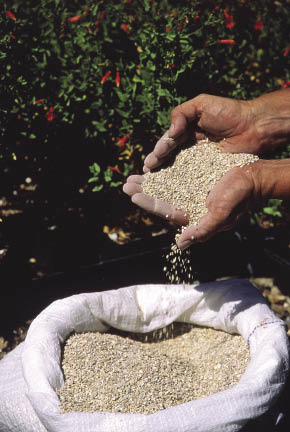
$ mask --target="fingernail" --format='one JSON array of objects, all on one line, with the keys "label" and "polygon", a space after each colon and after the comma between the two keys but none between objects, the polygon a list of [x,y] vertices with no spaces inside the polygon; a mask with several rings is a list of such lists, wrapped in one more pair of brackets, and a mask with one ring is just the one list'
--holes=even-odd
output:
[{"label": "fingernail", "polygon": [[192,241],[188,240],[184,241],[180,243],[179,241],[178,243],[178,247],[182,250],[183,250],[189,247],[192,243]]},{"label": "fingernail", "polygon": [[173,136],[174,132],[175,126],[173,122],[170,126],[169,130],[168,131],[168,135],[170,138],[172,134]]}]

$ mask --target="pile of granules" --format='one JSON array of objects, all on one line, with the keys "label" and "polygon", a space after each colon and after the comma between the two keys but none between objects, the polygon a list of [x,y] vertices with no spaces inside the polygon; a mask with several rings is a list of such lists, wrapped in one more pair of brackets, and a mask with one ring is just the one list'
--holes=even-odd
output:
[{"label": "pile of granules", "polygon": [[163,409],[209,395],[226,389],[237,383],[244,372],[249,361],[249,352],[247,346],[241,336],[235,336],[208,328],[203,328],[183,323],[175,323],[170,326],[150,334],[132,334],[124,332],[74,334],[66,341],[62,363],[65,379],[65,386],[57,391],[60,399],[60,406],[63,412],[84,411],[101,411],[150,414]]},{"label": "pile of granules", "polygon": [[173,165],[155,172],[149,172],[143,175],[145,179],[142,185],[142,189],[146,194],[171,204],[177,208],[185,211],[189,218],[189,224],[198,224],[202,216],[206,214],[207,210],[205,203],[209,193],[226,172],[236,166],[240,167],[259,160],[258,156],[242,153],[222,153],[219,149],[216,144],[207,140],[202,140],[195,145],[180,151],[175,158]]},{"label": "pile of granules", "polygon": [[[242,153],[237,154],[229,153],[222,153],[215,143],[207,139],[200,141],[195,145],[180,151],[175,158],[172,166],[167,167],[155,172],[149,172],[144,175],[145,180],[142,184],[143,191],[148,195],[171,204],[175,207],[184,211],[189,217],[189,225],[198,224],[202,216],[207,213],[206,200],[209,193],[214,187],[217,182],[232,168],[237,166],[241,167],[258,160],[258,156]],[[163,270],[170,283],[176,283],[189,284],[193,282],[194,278],[190,263],[190,250],[181,251],[177,246],[176,241],[171,244],[170,252],[166,256],[166,265]],[[185,226],[177,230],[177,234],[174,240],[177,240]]]}]

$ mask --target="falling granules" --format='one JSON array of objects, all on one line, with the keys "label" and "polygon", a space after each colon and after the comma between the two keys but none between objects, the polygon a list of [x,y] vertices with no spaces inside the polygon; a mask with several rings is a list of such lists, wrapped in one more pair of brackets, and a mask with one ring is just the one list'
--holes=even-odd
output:
[{"label": "falling granules", "polygon": [[[192,272],[190,253],[189,249],[183,251],[179,249],[175,241],[171,245],[170,250],[165,257],[167,265],[162,268],[165,274],[170,283],[181,284],[185,285],[190,284],[194,282],[194,276]],[[179,227],[177,235],[180,235],[181,231]]]},{"label": "falling granules", "polygon": [[86,333],[73,335],[66,341],[62,365],[65,377],[65,386],[57,391],[60,399],[60,406],[63,412],[84,411],[101,411],[150,414],[163,409],[199,398],[230,388],[238,382],[249,362],[249,352],[246,344],[241,336],[234,336],[224,332],[183,323],[175,323],[161,330],[146,334],[132,334],[120,331],[116,334],[104,333]]},{"label": "falling granules", "polygon": [[[172,165],[168,167],[155,172],[149,172],[144,175],[145,180],[142,184],[143,191],[148,195],[171,204],[175,207],[184,211],[189,217],[189,225],[198,224],[202,216],[207,213],[206,200],[209,193],[224,174],[234,167],[240,167],[258,161],[259,157],[251,154],[239,153],[235,154],[221,152],[215,143],[206,139],[200,141],[195,145],[180,151],[177,155]],[[164,270],[167,277],[171,283],[190,283],[193,279],[193,275],[189,272],[190,258],[190,251],[181,252],[173,241],[169,254],[166,257],[168,264]],[[183,226],[178,232],[176,238],[178,237],[184,228]]]}]

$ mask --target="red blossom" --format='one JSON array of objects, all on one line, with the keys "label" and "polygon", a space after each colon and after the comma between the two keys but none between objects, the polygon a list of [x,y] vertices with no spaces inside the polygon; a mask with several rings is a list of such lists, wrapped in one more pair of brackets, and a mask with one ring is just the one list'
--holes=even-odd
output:
[{"label": "red blossom", "polygon": [[183,26],[183,20],[181,20],[178,25],[178,29],[179,31],[182,30]]},{"label": "red blossom", "polygon": [[119,147],[121,148],[123,147],[128,139],[128,138],[130,135],[130,133],[126,133],[128,134],[118,140],[117,143],[117,145],[121,146]]},{"label": "red blossom", "polygon": [[236,44],[236,42],[234,40],[230,39],[222,39],[224,40],[219,40],[218,43],[221,44]]},{"label": "red blossom", "polygon": [[37,99],[39,100],[35,100],[34,103],[36,105],[41,103],[45,100],[41,99]]},{"label": "red blossom", "polygon": [[198,20],[200,17],[199,18],[199,14],[197,11],[194,16],[194,20]]},{"label": "red blossom", "polygon": [[47,120],[50,122],[54,120],[55,116],[53,112],[53,107],[50,107],[48,112],[46,116]]},{"label": "red blossom", "polygon": [[264,26],[263,23],[264,22],[260,20],[256,20],[254,27],[255,30],[262,30]]},{"label": "red blossom", "polygon": [[94,23],[97,28],[98,28],[99,25],[99,21],[97,20],[96,19],[95,23]]},{"label": "red blossom", "polygon": [[207,40],[204,45],[206,47],[208,47],[209,44]]},{"label": "red blossom", "polygon": [[117,87],[121,86],[120,85],[120,76],[119,72],[116,72],[116,77],[115,82]]},{"label": "red blossom", "polygon": [[16,16],[11,12],[7,10],[5,10],[6,15],[12,20],[16,20]]},{"label": "red blossom", "polygon": [[281,84],[281,88],[285,88],[290,87],[290,81],[282,81]]},{"label": "red blossom", "polygon": [[287,47],[284,52],[283,55],[286,56],[289,54],[290,48],[290,47]]},{"label": "red blossom", "polygon": [[104,11],[102,12],[100,12],[99,17],[100,19],[104,19],[104,18],[106,14],[106,12]]},{"label": "red blossom", "polygon": [[102,77],[101,82],[101,84],[104,84],[107,80],[111,73],[111,71],[109,71]]},{"label": "red blossom", "polygon": [[108,168],[110,171],[114,171],[120,174],[122,174],[120,170],[117,166],[111,167],[113,166],[108,166]]},{"label": "red blossom", "polygon": [[121,24],[121,26],[122,30],[126,32],[128,35],[130,32],[130,25],[128,24],[123,24],[125,23]]},{"label": "red blossom", "polygon": [[168,26],[167,25],[165,31],[166,29],[166,33],[168,33],[170,31],[170,27]]},{"label": "red blossom", "polygon": [[73,23],[78,22],[81,18],[81,16],[76,16],[72,17],[69,19],[71,23]]},{"label": "red blossom", "polygon": [[16,36],[12,34],[11,37],[13,40],[16,40]]},{"label": "red blossom", "polygon": [[235,23],[233,19],[233,16],[228,14],[227,10],[225,8],[224,12],[225,20],[225,24],[226,28],[231,29],[235,26]]}]

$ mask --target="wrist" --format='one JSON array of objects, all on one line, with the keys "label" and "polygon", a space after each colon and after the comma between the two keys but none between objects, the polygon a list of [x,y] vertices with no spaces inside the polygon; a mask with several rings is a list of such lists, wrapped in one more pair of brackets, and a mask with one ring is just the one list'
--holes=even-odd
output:
[{"label": "wrist", "polygon": [[290,159],[274,160],[266,160],[260,159],[260,160],[251,164],[247,165],[242,168],[252,183],[253,193],[253,197],[255,201],[259,202],[265,199],[273,198],[282,199],[290,199]]},{"label": "wrist", "polygon": [[245,102],[250,113],[252,128],[252,133],[258,143],[259,152],[267,151],[286,143],[290,140],[290,89],[283,89],[263,95],[255,99]]}]

